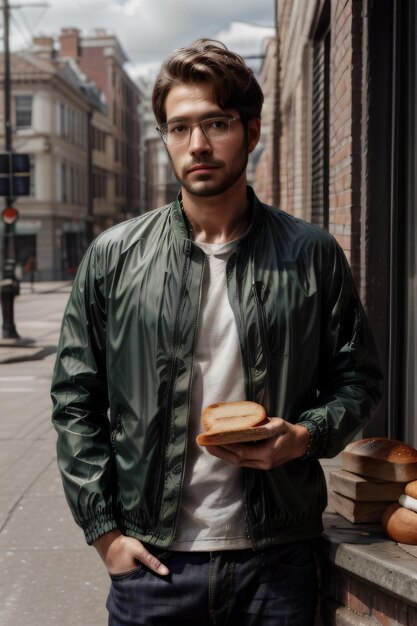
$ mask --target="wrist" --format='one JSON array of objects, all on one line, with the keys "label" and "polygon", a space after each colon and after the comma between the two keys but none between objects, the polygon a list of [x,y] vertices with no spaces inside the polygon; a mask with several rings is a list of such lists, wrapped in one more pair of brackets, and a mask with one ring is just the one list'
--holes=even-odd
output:
[{"label": "wrist", "polygon": [[106,533],[102,535],[97,539],[92,544],[99,554],[102,559],[105,560],[107,555],[108,551],[115,540],[119,538],[121,534],[119,530],[115,529]]},{"label": "wrist", "polygon": [[309,440],[307,446],[306,452],[301,458],[302,460],[313,459],[311,458],[318,459],[318,444],[320,440],[320,430],[316,423],[312,421],[305,420],[297,424],[305,428],[309,434]]},{"label": "wrist", "polygon": [[311,447],[311,441],[312,439],[311,434],[307,427],[303,425],[297,425],[298,452],[299,450],[298,458],[303,458],[307,457]]}]

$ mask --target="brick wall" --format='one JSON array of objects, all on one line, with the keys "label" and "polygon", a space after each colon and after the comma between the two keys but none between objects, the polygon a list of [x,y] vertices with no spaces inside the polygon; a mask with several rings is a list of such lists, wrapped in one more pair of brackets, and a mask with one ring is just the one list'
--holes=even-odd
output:
[{"label": "brick wall", "polygon": [[330,127],[329,231],[334,234],[349,258],[354,275],[359,276],[360,250],[360,198],[361,176],[361,101],[362,57],[361,52],[362,30],[361,9],[363,3],[359,0],[335,0],[331,5]]},{"label": "brick wall", "polygon": [[405,600],[389,595],[377,587],[355,577],[324,561],[321,565],[321,609],[323,626],[417,626],[417,608],[409,604]]},{"label": "brick wall", "polygon": [[255,191],[263,202],[273,205],[277,205],[278,174],[277,170],[276,147],[278,139],[279,125],[277,118],[277,42],[276,38],[270,38],[267,42],[265,49],[265,57],[259,79],[264,95],[264,102],[262,114],[261,136],[258,148],[261,152],[255,171],[254,182]]},{"label": "brick wall", "polygon": [[303,115],[303,84],[298,84],[294,94],[288,103],[287,110],[281,111],[282,129],[280,143],[280,187],[281,191],[280,198],[280,207],[289,213],[306,220],[311,220],[311,205],[310,176],[306,165],[311,160],[307,151],[310,144],[307,132],[308,126]]},{"label": "brick wall", "polygon": [[74,28],[63,28],[61,32],[60,39],[60,55],[63,57],[70,57],[76,60],[79,55],[79,30]]},{"label": "brick wall", "polygon": [[[360,258],[361,142],[362,111],[361,104],[362,62],[362,0],[331,0],[330,9],[331,42],[330,59],[329,112],[329,230],[341,244],[350,262],[355,277],[359,279]],[[280,205],[284,210],[309,220],[311,219],[311,85],[312,77],[312,34],[317,25],[317,17],[324,3],[319,1],[313,3],[308,0],[278,0],[278,17],[280,48],[280,97],[281,101],[280,120],[282,125],[280,143]]]},{"label": "brick wall", "polygon": [[103,48],[98,46],[96,47],[82,47],[79,63],[80,68],[86,75],[90,81],[95,83],[100,91],[103,92],[110,100],[112,95],[109,89],[110,84],[109,67],[110,61],[103,53]]}]

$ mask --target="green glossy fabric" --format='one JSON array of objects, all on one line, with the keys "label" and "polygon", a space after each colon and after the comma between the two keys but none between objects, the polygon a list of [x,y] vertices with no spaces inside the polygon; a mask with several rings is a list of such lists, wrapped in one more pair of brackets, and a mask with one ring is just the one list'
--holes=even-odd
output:
[{"label": "green glossy fabric", "polygon": [[[178,518],[187,450],[187,430],[204,254],[190,239],[178,200],[172,204],[116,226],[99,236],[89,249],[79,269],[65,314],[52,384],[53,422],[58,434],[58,458],[68,502],[89,543],[113,528],[157,546],[168,547],[173,539]],[[329,233],[261,203],[248,188],[252,206],[252,226],[228,261],[227,276],[230,303],[234,312],[241,345],[247,398],[263,404],[269,415],[304,424],[312,434],[309,455],[269,471],[243,470],[247,529],[254,547],[317,536],[321,529],[321,515],[327,503],[325,480],[317,459],[336,455],[368,419],[380,396],[381,378],[374,344],[343,253]]]}]

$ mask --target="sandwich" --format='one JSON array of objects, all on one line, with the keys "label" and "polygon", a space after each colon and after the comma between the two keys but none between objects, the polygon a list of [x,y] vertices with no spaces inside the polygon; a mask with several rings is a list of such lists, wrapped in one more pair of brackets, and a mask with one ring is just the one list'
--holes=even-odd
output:
[{"label": "sandwich", "polygon": [[203,410],[201,420],[202,420],[203,432],[197,436],[196,440],[200,446],[219,445],[223,445],[231,443],[256,441],[267,438],[271,436],[270,432],[265,427],[269,422],[265,409],[260,405],[254,402],[248,401],[236,401],[232,402],[217,403],[210,405]]}]

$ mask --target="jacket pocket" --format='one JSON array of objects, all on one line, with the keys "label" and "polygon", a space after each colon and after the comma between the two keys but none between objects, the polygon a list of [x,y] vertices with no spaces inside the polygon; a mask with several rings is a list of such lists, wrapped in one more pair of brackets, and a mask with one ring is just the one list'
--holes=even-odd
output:
[{"label": "jacket pocket", "polygon": [[117,436],[121,434],[122,430],[123,430],[122,425],[121,413],[119,409],[116,412],[116,416],[111,431],[111,443],[114,455],[118,454],[117,453],[117,448],[116,444]]}]

